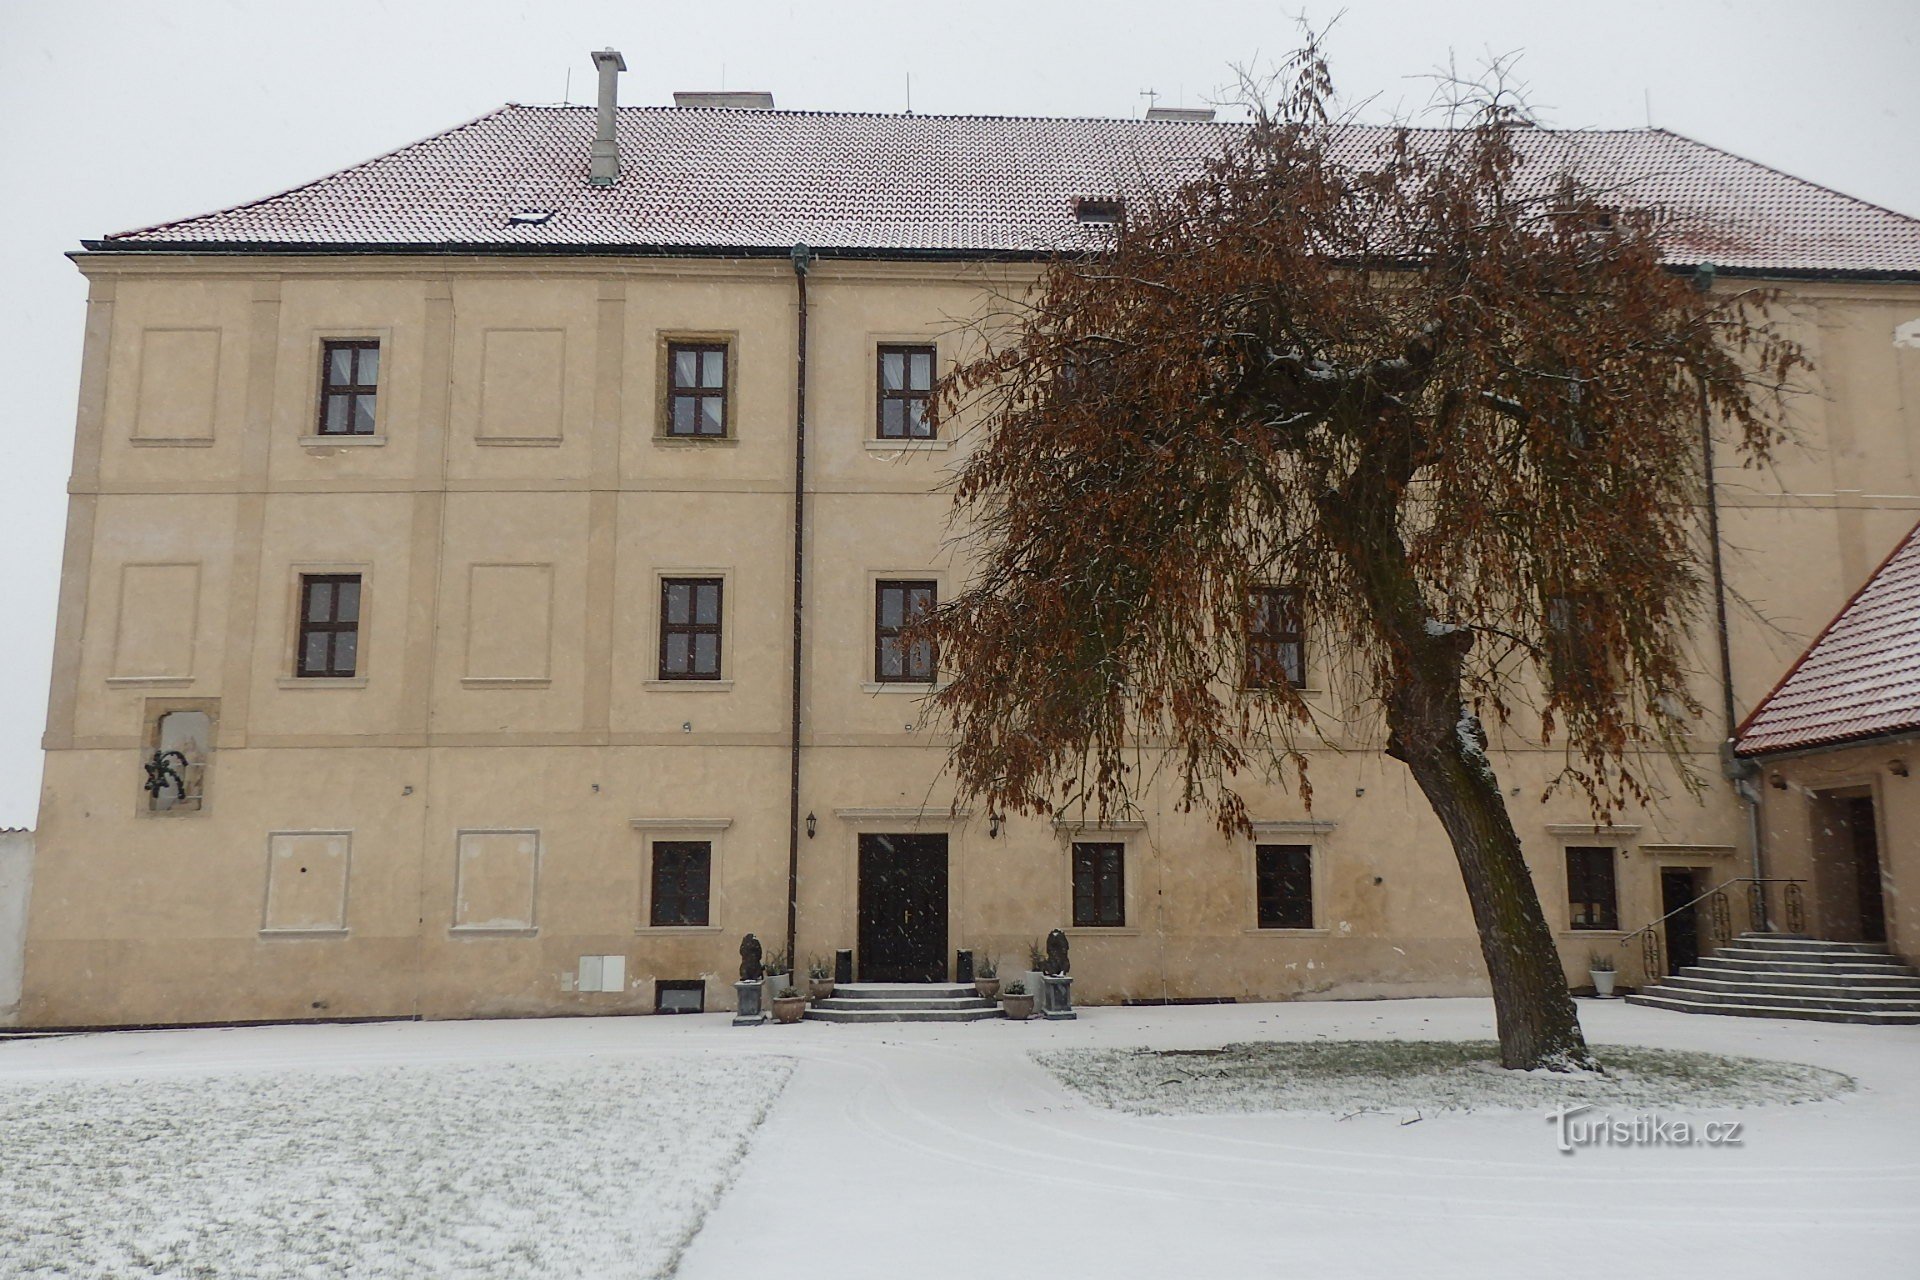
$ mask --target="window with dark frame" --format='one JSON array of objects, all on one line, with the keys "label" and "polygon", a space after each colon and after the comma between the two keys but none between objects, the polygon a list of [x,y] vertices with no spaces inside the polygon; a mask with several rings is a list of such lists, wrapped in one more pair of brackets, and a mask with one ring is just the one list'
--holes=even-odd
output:
[{"label": "window with dark frame", "polygon": [[727,345],[723,343],[670,343],[668,349],[670,383],[666,436],[684,438],[724,438],[727,434]]},{"label": "window with dark frame", "polygon": [[720,578],[668,578],[661,581],[660,680],[718,680],[721,676],[723,582]]},{"label": "window with dark frame", "polygon": [[295,675],[305,678],[353,677],[357,670],[357,644],[361,605],[362,575],[354,574],[302,575],[300,591],[300,624]]},{"label": "window with dark frame", "polygon": [[1284,684],[1301,689],[1305,684],[1304,631],[1300,593],[1292,587],[1256,587],[1249,597],[1244,684],[1248,689],[1277,688]]},{"label": "window with dark frame", "polygon": [[1257,926],[1264,929],[1308,929],[1314,926],[1311,846],[1262,844],[1255,848]]},{"label": "window with dark frame", "polygon": [[321,435],[373,435],[376,429],[376,403],[380,358],[380,342],[372,339],[325,340],[322,351],[320,399],[317,433]]},{"label": "window with dark frame", "polygon": [[879,580],[876,585],[875,640],[875,681],[881,683],[933,683],[936,677],[938,654],[931,642],[924,639],[910,641],[901,633],[914,622],[923,618],[937,606],[937,582],[924,580]]},{"label": "window with dark frame", "polygon": [[936,350],[933,345],[880,345],[877,358],[877,436],[881,439],[931,440],[937,437],[932,402],[933,374]]},{"label": "window with dark frame", "polygon": [[655,986],[655,1012],[668,1014],[691,1013],[700,1013],[704,1011],[704,980],[657,980]]},{"label": "window with dark frame", "polygon": [[1570,928],[1578,930],[1618,930],[1615,850],[1610,847],[1569,846],[1566,851]]},{"label": "window with dark frame", "polygon": [[1075,927],[1125,927],[1124,870],[1124,844],[1117,842],[1075,842],[1072,847],[1073,873],[1073,923]]},{"label": "window with dark frame", "polygon": [[709,924],[711,845],[709,841],[655,841],[652,845],[652,885],[649,924],[654,927],[705,926]]}]

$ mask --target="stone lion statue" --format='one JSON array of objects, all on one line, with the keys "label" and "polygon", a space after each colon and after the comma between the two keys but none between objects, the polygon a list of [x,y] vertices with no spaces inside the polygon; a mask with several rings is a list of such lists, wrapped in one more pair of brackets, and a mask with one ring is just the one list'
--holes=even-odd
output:
[{"label": "stone lion statue", "polygon": [[763,946],[754,934],[748,933],[742,937],[739,950],[741,955],[740,976],[742,981],[758,981],[764,976],[763,957]]},{"label": "stone lion statue", "polygon": [[1056,928],[1048,934],[1045,945],[1046,955],[1042,970],[1045,975],[1057,977],[1067,975],[1070,971],[1068,938],[1061,929]]}]

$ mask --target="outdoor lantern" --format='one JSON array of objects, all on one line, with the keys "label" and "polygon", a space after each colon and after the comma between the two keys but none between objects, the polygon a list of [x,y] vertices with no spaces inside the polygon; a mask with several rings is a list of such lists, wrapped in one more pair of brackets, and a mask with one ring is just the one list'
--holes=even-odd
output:
[{"label": "outdoor lantern", "polygon": [[806,833],[809,839],[814,838],[817,830],[817,821],[815,815],[810,811],[806,817],[805,821]]},{"label": "outdoor lantern", "polygon": [[990,813],[988,832],[990,839],[997,838],[1000,833],[1002,824],[1002,817],[997,813]]}]

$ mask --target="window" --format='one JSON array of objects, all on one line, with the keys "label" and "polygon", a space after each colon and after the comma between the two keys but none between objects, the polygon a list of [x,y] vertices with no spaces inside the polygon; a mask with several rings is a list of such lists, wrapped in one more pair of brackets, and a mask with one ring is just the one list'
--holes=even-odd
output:
[{"label": "window", "polygon": [[937,605],[937,583],[932,581],[879,580],[877,584],[875,624],[875,680],[882,683],[933,683],[937,667],[937,652],[930,641],[923,639],[909,641],[901,634],[904,630],[930,613]]},{"label": "window", "polygon": [[1260,844],[1255,850],[1257,925],[1264,929],[1308,929],[1314,926],[1311,846]]},{"label": "window", "polygon": [[723,343],[669,343],[668,350],[670,373],[667,436],[690,438],[724,438],[727,434],[726,410],[727,345]]},{"label": "window", "polygon": [[298,677],[353,677],[357,667],[357,642],[361,597],[361,575],[302,575],[301,580],[300,626],[296,668]]},{"label": "window", "polygon": [[709,922],[711,844],[707,841],[655,841],[652,845],[653,856],[650,925],[656,927],[685,926],[706,926]]},{"label": "window", "polygon": [[704,1011],[704,995],[705,985],[703,980],[657,980],[655,1010],[659,1013],[699,1013]]},{"label": "window", "polygon": [[1625,673],[1616,653],[1607,647],[1604,606],[1598,593],[1581,592],[1548,597],[1545,617],[1547,673],[1553,688],[1565,694],[1599,688],[1602,681],[1619,682]]},{"label": "window", "polygon": [[1618,929],[1614,849],[1607,847],[1576,847],[1566,849],[1570,928],[1576,929],[1613,930]]},{"label": "window", "polygon": [[376,340],[327,341],[323,343],[321,388],[318,433],[322,435],[372,435],[375,431],[375,410],[380,359],[380,343]]},{"label": "window", "polygon": [[1283,684],[1298,688],[1305,685],[1304,637],[1299,592],[1287,587],[1260,587],[1254,589],[1249,598],[1244,686],[1250,689],[1277,688]]},{"label": "window", "polygon": [[145,763],[145,788],[148,810],[152,812],[198,811],[202,808],[206,768],[211,746],[212,719],[208,712],[199,710],[175,710],[161,713],[155,721],[152,750]]},{"label": "window", "polygon": [[673,578],[662,580],[659,678],[663,680],[718,680],[721,674],[722,578]]},{"label": "window", "polygon": [[1124,892],[1124,844],[1116,842],[1074,842],[1073,847],[1073,922],[1075,927],[1121,927],[1125,925]]},{"label": "window", "polygon": [[877,431],[879,439],[934,439],[936,433],[932,413],[932,394],[935,347],[928,345],[883,345],[878,348]]}]

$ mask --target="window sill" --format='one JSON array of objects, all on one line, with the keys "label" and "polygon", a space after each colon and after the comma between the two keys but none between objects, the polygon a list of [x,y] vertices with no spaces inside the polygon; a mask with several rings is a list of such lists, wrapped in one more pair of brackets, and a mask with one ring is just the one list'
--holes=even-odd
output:
[{"label": "window sill", "polygon": [[656,435],[652,442],[657,446],[675,448],[737,447],[739,442],[737,437],[730,436],[716,437],[691,437]]},{"label": "window sill", "polygon": [[258,931],[258,937],[263,940],[284,939],[290,940],[305,939],[327,939],[344,938],[349,936],[349,930],[344,928],[282,929],[272,929],[264,928]]},{"label": "window sill", "polygon": [[354,677],[279,677],[276,682],[278,688],[289,690],[298,689],[361,689],[367,687],[368,679],[362,675]]},{"label": "window sill", "polygon": [[177,688],[190,686],[195,678],[191,676],[114,676],[106,678],[106,684],[111,688]]},{"label": "window sill", "polygon": [[461,684],[464,688],[475,689],[507,689],[516,688],[543,689],[551,686],[552,680],[546,677],[462,677]]},{"label": "window sill", "polygon": [[945,685],[936,683],[896,681],[892,682],[864,682],[861,687],[862,691],[869,694],[879,694],[925,696],[938,692]]},{"label": "window sill", "polygon": [[634,933],[639,936],[699,936],[718,935],[725,932],[723,926],[716,925],[696,926],[662,926],[644,925],[635,927]]},{"label": "window sill", "polygon": [[650,679],[642,682],[643,689],[685,692],[726,692],[732,690],[734,682],[729,679],[708,680],[704,679]]},{"label": "window sill", "polygon": [[1612,936],[1617,938],[1627,936],[1633,932],[1616,927],[1609,928],[1571,926],[1558,932],[1563,937],[1583,937]]},{"label": "window sill", "polygon": [[130,437],[128,442],[132,447],[141,448],[209,448],[215,444],[215,439],[209,436],[176,438],[160,437]]},{"label": "window sill", "polygon": [[304,435],[298,438],[298,443],[306,449],[345,447],[378,447],[386,445],[388,440],[386,435],[380,433],[357,435],[343,433],[336,435]]},{"label": "window sill", "polygon": [[538,927],[451,926],[448,930],[448,936],[453,937],[533,938],[538,935]]},{"label": "window sill", "polygon": [[178,818],[201,816],[209,812],[202,801],[194,804],[178,803],[167,809],[156,809],[143,807],[136,810],[136,817],[141,820],[164,820]]},{"label": "window sill", "polygon": [[477,446],[486,447],[558,447],[564,442],[561,436],[502,436],[486,437],[476,436],[473,441]]},{"label": "window sill", "polygon": [[951,450],[953,442],[947,439],[891,439],[877,438],[865,440],[864,447],[867,451],[876,453],[931,452]]},{"label": "window sill", "polygon": [[1301,928],[1281,927],[1263,927],[1255,926],[1242,929],[1242,933],[1249,936],[1258,936],[1283,938],[1323,938],[1331,936],[1332,930],[1322,927]]},{"label": "window sill", "polygon": [[1070,926],[1064,930],[1068,937],[1141,937],[1142,931],[1139,927],[1125,926]]}]

